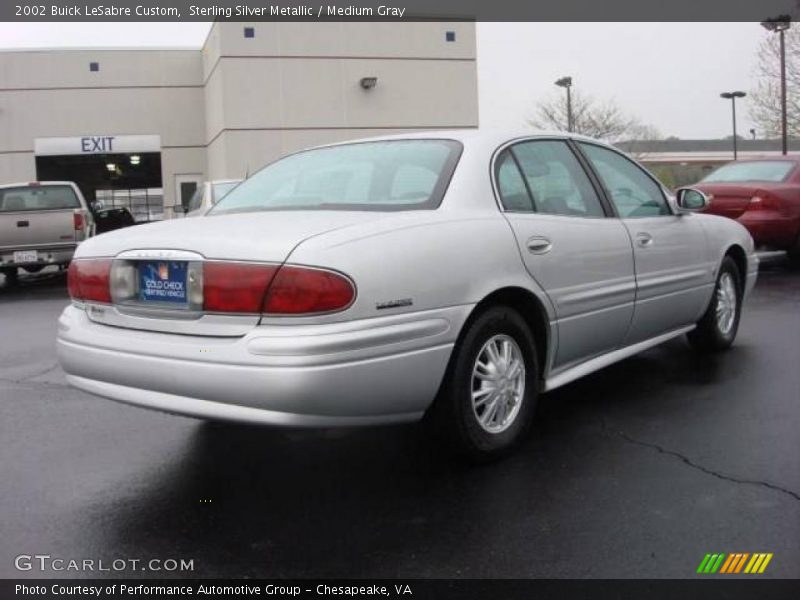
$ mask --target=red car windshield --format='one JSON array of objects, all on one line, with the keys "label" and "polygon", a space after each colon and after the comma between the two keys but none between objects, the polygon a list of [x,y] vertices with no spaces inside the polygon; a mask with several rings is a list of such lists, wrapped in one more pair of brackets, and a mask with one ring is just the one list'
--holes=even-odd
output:
[{"label": "red car windshield", "polygon": [[773,182],[777,183],[783,181],[796,164],[792,161],[779,160],[777,161],[759,161],[730,163],[721,167],[703,179],[701,183],[711,183],[715,182],[722,183],[749,182]]}]

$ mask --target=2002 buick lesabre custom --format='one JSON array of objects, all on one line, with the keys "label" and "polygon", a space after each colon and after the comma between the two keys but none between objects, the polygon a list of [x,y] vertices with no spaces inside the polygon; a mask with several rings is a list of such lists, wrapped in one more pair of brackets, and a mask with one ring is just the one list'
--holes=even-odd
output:
[{"label": "2002 buick lesabre custom", "polygon": [[706,207],[705,195],[687,187],[672,198],[649,173],[617,150],[584,137],[562,134],[507,136],[479,131],[409,134],[301,151],[273,163],[239,185],[203,217],[137,227],[102,235],[81,244],[68,273],[71,302],[59,320],[58,353],[70,384],[87,392],[136,405],[194,416],[290,426],[367,425],[431,418],[461,450],[478,459],[498,456],[519,441],[530,423],[537,395],[686,332],[694,347],[714,351],[730,346],[736,335],[743,298],[755,283],[758,265],[749,233],[733,220],[690,212]]}]

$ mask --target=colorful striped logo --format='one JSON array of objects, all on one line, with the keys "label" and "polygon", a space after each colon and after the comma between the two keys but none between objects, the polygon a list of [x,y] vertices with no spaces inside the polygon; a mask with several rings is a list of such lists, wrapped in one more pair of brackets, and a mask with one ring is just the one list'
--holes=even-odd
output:
[{"label": "colorful striped logo", "polygon": [[762,574],[773,557],[773,553],[732,553],[730,554],[720,553],[714,554],[706,554],[697,569],[697,574]]}]

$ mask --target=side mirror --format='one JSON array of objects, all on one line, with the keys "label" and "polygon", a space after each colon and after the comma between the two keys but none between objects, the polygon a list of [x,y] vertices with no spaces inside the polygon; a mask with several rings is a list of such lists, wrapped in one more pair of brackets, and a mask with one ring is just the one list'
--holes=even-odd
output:
[{"label": "side mirror", "polygon": [[98,212],[104,209],[104,204],[102,200],[95,200],[91,205],[92,209],[96,212]]},{"label": "side mirror", "polygon": [[676,192],[676,203],[679,210],[683,212],[695,212],[705,210],[709,205],[710,201],[708,196],[701,191],[694,188],[679,188]]}]

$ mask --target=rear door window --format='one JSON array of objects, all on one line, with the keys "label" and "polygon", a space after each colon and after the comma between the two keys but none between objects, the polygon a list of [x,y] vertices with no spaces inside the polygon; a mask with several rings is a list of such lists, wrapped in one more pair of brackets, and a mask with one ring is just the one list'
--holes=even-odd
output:
[{"label": "rear door window", "polygon": [[81,208],[79,200],[71,186],[26,186],[0,189],[0,212],[36,211],[41,210],[61,210]]},{"label": "rear door window", "polygon": [[[582,217],[604,217],[605,213],[600,200],[589,178],[574,153],[563,140],[535,140],[518,143],[511,147],[511,151],[521,171],[524,188],[533,197],[528,199],[530,210],[543,214]],[[509,210],[520,210],[524,205],[524,196],[512,167],[513,163],[506,156],[502,156],[498,171],[498,182],[505,208]]]}]

